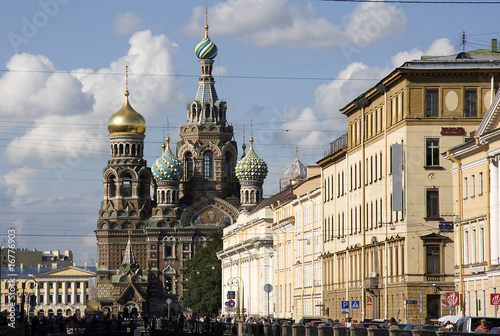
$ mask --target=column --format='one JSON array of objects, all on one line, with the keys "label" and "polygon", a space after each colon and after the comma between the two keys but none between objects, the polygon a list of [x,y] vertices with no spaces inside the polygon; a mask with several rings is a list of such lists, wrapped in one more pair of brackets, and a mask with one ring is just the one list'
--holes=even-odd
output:
[{"label": "column", "polygon": [[48,283],[47,281],[43,283],[44,287],[44,297],[43,304],[46,305],[48,304],[49,292]]},{"label": "column", "polygon": [[80,286],[80,301],[83,305],[84,304],[86,303],[85,296],[85,282],[83,281],[81,281]]},{"label": "column", "polygon": [[35,282],[35,291],[36,301],[37,305],[41,305],[41,302],[39,302],[39,289],[40,283]]},{"label": "column", "polygon": [[56,304],[59,303],[58,300],[58,294],[57,281],[54,281],[53,284],[53,297],[52,304]]},{"label": "column", "polygon": [[67,304],[67,283],[65,280],[62,284],[63,294],[62,302],[63,304]]},{"label": "column", "polygon": [[76,302],[76,284],[74,280],[72,283],[71,281],[71,304],[73,304],[73,306]]},{"label": "column", "polygon": [[[498,157],[496,157],[491,159],[489,164],[490,174],[490,224],[490,241],[489,241],[491,257],[491,265],[498,265],[499,263],[498,237],[499,231],[498,225],[499,219],[499,204],[500,206],[499,197],[500,190],[499,185],[499,174],[498,163],[497,161]],[[489,182],[486,179],[486,175],[483,175],[483,193],[487,192],[486,188]]]}]

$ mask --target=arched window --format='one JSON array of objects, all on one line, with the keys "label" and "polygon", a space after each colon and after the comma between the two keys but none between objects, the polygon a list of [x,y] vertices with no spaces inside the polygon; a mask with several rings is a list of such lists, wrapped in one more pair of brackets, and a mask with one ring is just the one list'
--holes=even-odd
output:
[{"label": "arched window", "polygon": [[110,176],[108,180],[108,193],[109,197],[115,197],[116,193],[115,177],[114,176]]},{"label": "arched window", "polygon": [[128,197],[132,196],[132,184],[130,175],[127,175],[123,177],[122,188],[122,196],[124,197]]},{"label": "arched window", "polygon": [[173,279],[171,277],[167,276],[165,280],[165,288],[167,292],[173,292]]},{"label": "arched window", "polygon": [[224,169],[223,167],[224,173],[223,175],[225,179],[230,180],[232,180],[231,179],[233,172],[231,168],[231,164],[232,158],[231,153],[227,152],[225,156],[224,165]]},{"label": "arched window", "polygon": [[184,165],[186,169],[186,178],[187,180],[191,178],[193,176],[194,172],[193,159],[192,154],[191,152],[187,152],[185,155],[185,163]]},{"label": "arched window", "polygon": [[212,152],[208,151],[204,153],[204,178],[207,179],[212,179],[213,177],[213,156]]},{"label": "arched window", "polygon": [[127,143],[125,146],[125,155],[128,156],[129,156],[130,152],[130,145]]}]

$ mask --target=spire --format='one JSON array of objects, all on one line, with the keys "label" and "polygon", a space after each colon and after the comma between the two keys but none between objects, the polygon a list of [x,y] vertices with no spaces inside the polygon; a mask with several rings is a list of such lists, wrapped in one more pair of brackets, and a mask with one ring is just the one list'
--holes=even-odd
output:
[{"label": "spire", "polygon": [[132,231],[130,230],[128,230],[128,241],[124,254],[122,262],[122,266],[123,264],[127,264],[131,265],[136,263],[135,260],[135,256],[134,258],[133,251],[131,245],[131,237]]},{"label": "spire", "polygon": [[243,139],[242,150],[242,154],[241,158],[245,157],[246,154],[245,149],[246,151],[245,136],[245,127],[243,124]]}]

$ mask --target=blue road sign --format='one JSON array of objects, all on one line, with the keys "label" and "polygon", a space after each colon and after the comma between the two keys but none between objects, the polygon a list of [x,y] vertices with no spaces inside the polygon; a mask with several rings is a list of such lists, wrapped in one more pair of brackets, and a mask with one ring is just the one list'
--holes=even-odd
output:
[{"label": "blue road sign", "polygon": [[352,302],[351,300],[351,305],[352,309],[360,309],[360,301],[358,300],[355,301],[354,299]]},{"label": "blue road sign", "polygon": [[341,309],[349,309],[349,301],[341,301]]},{"label": "blue road sign", "polygon": [[235,301],[233,300],[228,300],[227,302],[227,306],[231,308],[235,307]]},{"label": "blue road sign", "polygon": [[406,304],[417,304],[417,300],[406,300]]}]

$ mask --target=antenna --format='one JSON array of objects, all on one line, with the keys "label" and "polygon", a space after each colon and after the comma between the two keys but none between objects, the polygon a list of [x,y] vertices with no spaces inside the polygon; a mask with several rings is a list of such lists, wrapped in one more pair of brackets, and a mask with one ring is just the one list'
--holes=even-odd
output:
[{"label": "antenna", "polygon": [[465,45],[467,41],[465,33],[465,31],[463,31],[461,36],[461,40],[462,48],[463,52],[465,52]]}]

